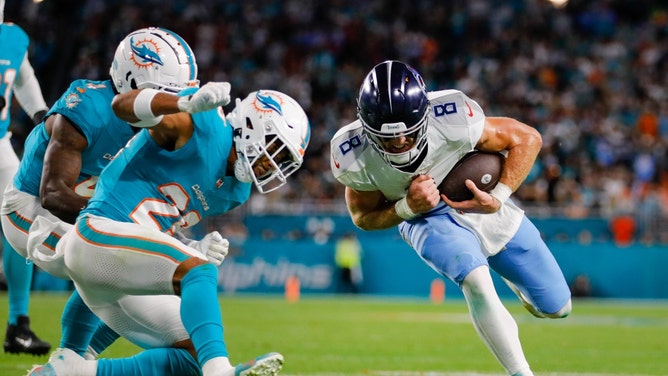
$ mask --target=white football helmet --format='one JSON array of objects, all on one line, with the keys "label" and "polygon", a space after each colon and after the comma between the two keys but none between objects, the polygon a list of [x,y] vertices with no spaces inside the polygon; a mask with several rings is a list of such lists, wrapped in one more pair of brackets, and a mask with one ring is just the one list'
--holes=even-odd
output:
[{"label": "white football helmet", "polygon": [[[244,100],[237,99],[235,109],[227,115],[227,120],[234,129],[234,141],[238,159],[235,164],[235,175],[240,181],[253,182],[260,193],[268,193],[282,186],[287,182],[287,178],[301,166],[304,154],[310,138],[310,126],[309,121],[302,107],[291,97],[281,92],[270,90],[260,90],[249,94]],[[257,166],[263,166],[261,170],[267,170],[260,177],[254,173]]]},{"label": "white football helmet", "polygon": [[0,24],[2,24],[4,20],[4,16],[5,0],[0,0]]},{"label": "white football helmet", "polygon": [[122,94],[134,89],[150,88],[175,93],[187,88],[198,87],[200,83],[197,79],[198,69],[193,52],[187,43],[178,34],[163,28],[152,27],[137,30],[126,36],[117,48],[110,70],[110,76],[118,92]]}]

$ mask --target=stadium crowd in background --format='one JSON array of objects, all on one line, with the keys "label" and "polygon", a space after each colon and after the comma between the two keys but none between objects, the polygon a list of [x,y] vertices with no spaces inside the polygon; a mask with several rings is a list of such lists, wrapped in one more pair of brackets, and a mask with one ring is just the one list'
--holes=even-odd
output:
[{"label": "stadium crowd in background", "polygon": [[[233,97],[265,86],[286,92],[303,104],[312,122],[313,132],[304,167],[288,185],[275,195],[253,195],[247,210],[304,212],[331,211],[345,212],[342,188],[328,172],[330,137],[343,125],[355,119],[355,102],[358,86],[369,67],[389,58],[405,60],[421,72],[429,89],[451,87],[475,97],[490,116],[502,114],[523,119],[537,127],[543,137],[544,148],[522,188],[513,196],[532,216],[546,213],[577,217],[600,215],[610,219],[631,214],[635,223],[635,238],[648,243],[668,241],[658,230],[668,222],[668,7],[663,1],[597,0],[571,0],[561,9],[544,0],[401,1],[377,0],[347,1],[208,1],[189,2],[180,0],[118,1],[87,0],[83,7],[75,0],[48,0],[38,4],[26,0],[9,3],[5,12],[32,36],[31,57],[49,104],[73,77],[105,78],[116,41],[130,30],[159,24],[175,31],[191,42],[197,56],[202,81],[231,81]],[[20,127],[15,123],[15,146],[20,147]]]}]

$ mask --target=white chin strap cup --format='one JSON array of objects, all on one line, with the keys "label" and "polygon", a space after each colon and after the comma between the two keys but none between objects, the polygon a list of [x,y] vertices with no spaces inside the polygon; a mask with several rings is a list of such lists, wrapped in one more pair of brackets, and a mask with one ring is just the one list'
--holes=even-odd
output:
[{"label": "white chin strap cup", "polygon": [[234,173],[236,178],[240,181],[245,183],[249,183],[253,182],[252,176],[253,172],[252,172],[247,164],[242,161],[243,157],[239,155],[234,165]]}]

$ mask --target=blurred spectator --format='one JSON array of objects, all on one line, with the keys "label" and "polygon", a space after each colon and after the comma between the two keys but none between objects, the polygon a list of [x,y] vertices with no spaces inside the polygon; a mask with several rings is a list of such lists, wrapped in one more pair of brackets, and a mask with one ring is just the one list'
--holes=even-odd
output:
[{"label": "blurred spectator", "polygon": [[346,293],[359,293],[363,280],[363,274],[361,265],[362,253],[362,247],[355,233],[353,232],[348,232],[338,239],[335,245],[335,261],[339,274],[339,292]]},{"label": "blurred spectator", "polygon": [[574,298],[584,298],[592,296],[592,288],[590,280],[588,276],[584,274],[580,274],[575,277],[573,284],[571,286],[571,293]]},{"label": "blurred spectator", "polygon": [[613,218],[610,223],[611,231],[613,236],[613,240],[617,246],[622,247],[627,247],[633,243],[636,231],[636,223],[634,219],[631,215],[620,215]]},{"label": "blurred spectator", "polygon": [[332,219],[327,217],[318,218],[318,217],[313,216],[308,218],[306,225],[308,234],[310,235],[317,244],[326,244],[329,240],[331,235],[334,230],[335,225]]}]

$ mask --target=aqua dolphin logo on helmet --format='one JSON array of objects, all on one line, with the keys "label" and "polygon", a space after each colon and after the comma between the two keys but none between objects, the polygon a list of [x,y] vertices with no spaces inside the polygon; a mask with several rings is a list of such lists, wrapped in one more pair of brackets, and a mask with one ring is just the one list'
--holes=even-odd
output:
[{"label": "aqua dolphin logo on helmet", "polygon": [[256,95],[255,107],[260,111],[265,112],[270,111],[274,111],[281,115],[283,114],[282,111],[281,103],[269,94],[265,95],[261,95],[261,92],[258,91]]},{"label": "aqua dolphin logo on helmet", "polygon": [[143,66],[150,65],[154,63],[162,66],[164,64],[161,58],[158,54],[159,50],[156,43],[150,40],[145,39],[136,43],[134,42],[134,38],[130,38],[130,43],[131,49],[133,53],[133,59],[138,65]]},{"label": "aqua dolphin logo on helmet", "polygon": [[185,89],[191,89],[199,86],[199,80],[197,80],[197,67],[194,54],[185,40],[175,33],[163,28],[148,27],[137,30],[127,35],[118,45],[109,72],[115,87],[118,92],[122,94],[134,89],[143,88],[150,88],[173,93],[177,93]]}]

